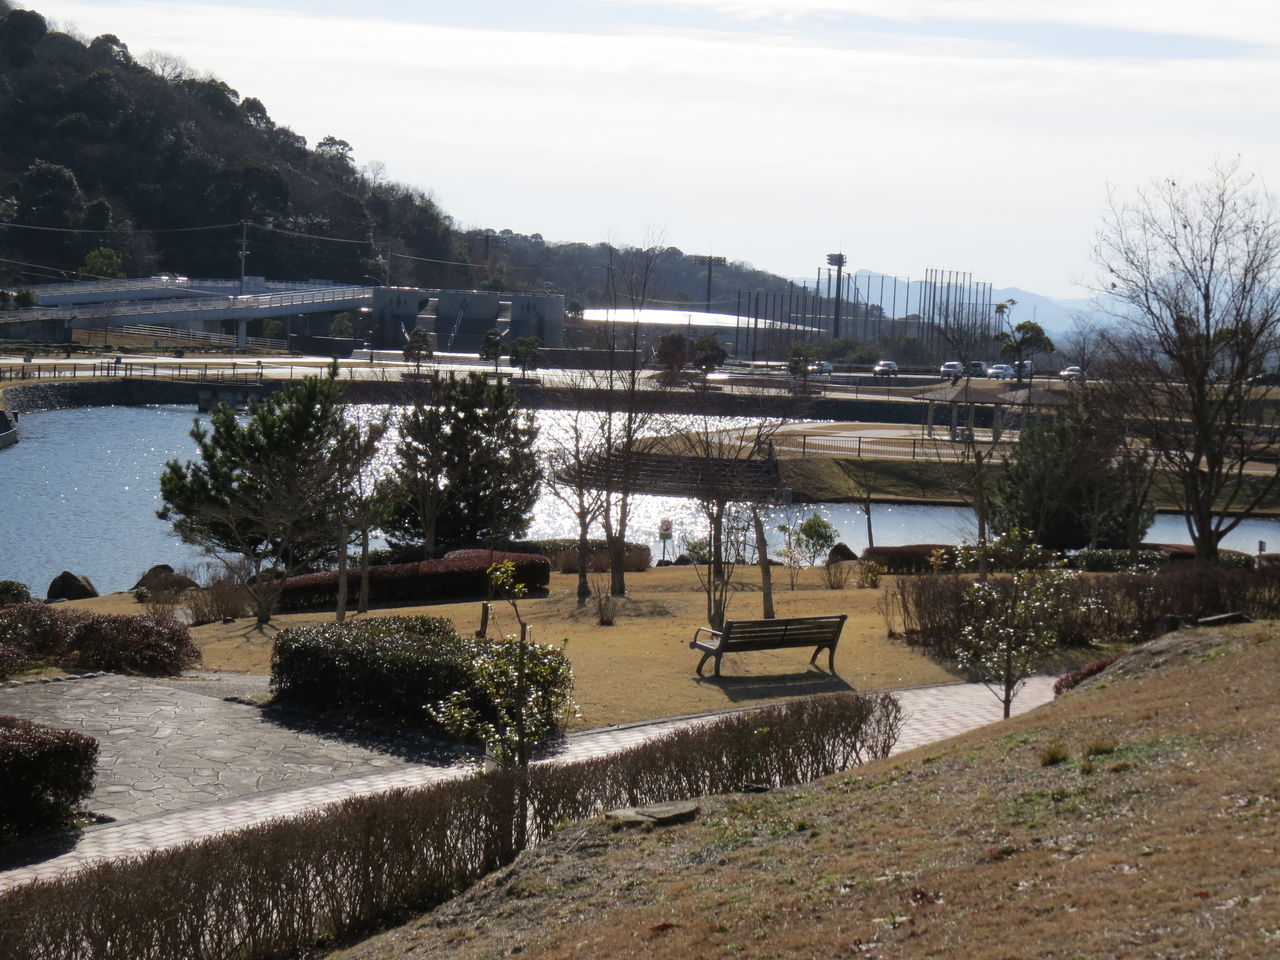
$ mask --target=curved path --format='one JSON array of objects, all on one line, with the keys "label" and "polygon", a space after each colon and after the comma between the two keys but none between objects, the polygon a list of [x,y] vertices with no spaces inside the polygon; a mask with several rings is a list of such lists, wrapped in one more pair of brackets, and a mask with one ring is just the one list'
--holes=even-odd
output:
[{"label": "curved path", "polygon": [[[55,726],[82,730],[99,738],[101,749],[95,790],[85,806],[110,820],[66,838],[0,851],[0,891],[32,880],[56,878],[93,863],[170,847],[319,807],[351,797],[424,784],[461,775],[468,768],[457,752],[437,744],[384,739],[322,723],[293,711],[254,707],[243,695],[261,690],[261,680],[209,675],[187,681],[155,681],[113,675],[0,689],[0,712]],[[1000,720],[1000,703],[983,685],[958,683],[893,691],[901,700],[907,719],[895,754]],[[626,725],[572,734],[548,761],[578,759],[610,753],[715,714]],[[1018,714],[1052,699],[1053,677],[1032,677],[1013,704]]]}]

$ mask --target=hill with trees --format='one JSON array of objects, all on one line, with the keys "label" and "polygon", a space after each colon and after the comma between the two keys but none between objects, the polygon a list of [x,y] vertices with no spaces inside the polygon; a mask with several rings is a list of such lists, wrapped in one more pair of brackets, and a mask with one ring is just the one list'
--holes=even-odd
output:
[{"label": "hill with trees", "polygon": [[[382,179],[379,164],[356,168],[350,143],[333,134],[313,144],[271,116],[263,102],[211,75],[200,75],[177,57],[154,52],[135,57],[124,40],[109,33],[88,40],[54,28],[40,13],[0,0],[0,264],[0,286],[12,288],[89,276],[135,276],[168,273],[211,278],[239,275],[241,238],[247,240],[246,272],[273,280],[327,279],[340,282],[561,292],[582,306],[607,306],[622,299],[607,267],[629,251],[606,243],[548,243],[540,236],[486,228],[460,230],[425,190]],[[703,305],[707,292],[706,262],[655,241],[644,243],[650,271],[643,298],[648,306]],[[738,289],[781,294],[792,286],[786,279],[732,261],[713,269],[712,308],[733,312]]]}]

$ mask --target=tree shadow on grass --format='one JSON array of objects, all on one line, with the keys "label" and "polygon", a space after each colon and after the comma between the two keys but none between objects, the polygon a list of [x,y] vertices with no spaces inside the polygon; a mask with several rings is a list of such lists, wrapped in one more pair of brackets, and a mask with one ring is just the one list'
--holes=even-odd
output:
[{"label": "tree shadow on grass", "polygon": [[696,677],[696,683],[719,689],[727,699],[735,703],[779,697],[795,697],[838,692],[851,692],[855,688],[839,676],[811,666],[805,672],[769,675],[735,676],[729,675]]}]

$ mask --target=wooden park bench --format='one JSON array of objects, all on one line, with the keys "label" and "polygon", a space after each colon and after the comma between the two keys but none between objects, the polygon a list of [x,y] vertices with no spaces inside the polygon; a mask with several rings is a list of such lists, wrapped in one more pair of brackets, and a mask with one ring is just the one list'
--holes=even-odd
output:
[{"label": "wooden park bench", "polygon": [[[819,653],[825,648],[829,655],[829,669],[834,674],[834,654],[847,614],[828,616],[755,620],[727,621],[719,631],[705,626],[696,630],[690,648],[705,651],[696,671],[700,677],[707,658],[715,657],[715,676],[719,678],[721,658],[723,654],[759,650],[798,647],[815,647],[809,664],[814,664]],[[701,634],[707,634],[707,639],[699,639]]]}]

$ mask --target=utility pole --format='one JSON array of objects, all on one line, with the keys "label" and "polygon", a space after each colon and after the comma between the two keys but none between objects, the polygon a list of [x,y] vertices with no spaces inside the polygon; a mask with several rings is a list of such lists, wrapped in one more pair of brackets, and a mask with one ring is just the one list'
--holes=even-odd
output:
[{"label": "utility pole", "polygon": [[240,267],[239,288],[239,293],[242,297],[245,292],[246,260],[247,256],[247,221],[241,221],[241,225],[242,231],[239,243],[239,251],[238,255]]},{"label": "utility pole", "polygon": [[707,269],[705,311],[708,315],[711,311],[712,270],[714,265],[720,265],[722,266],[726,264],[726,258],[722,256],[700,255],[693,255],[692,258],[695,263],[699,265],[705,265]]},{"label": "utility pole", "polygon": [[832,253],[827,255],[827,264],[837,268],[836,281],[836,299],[834,305],[832,339],[839,339],[840,335],[841,307],[841,302],[843,298],[842,283],[842,271],[847,259],[843,253]]}]

